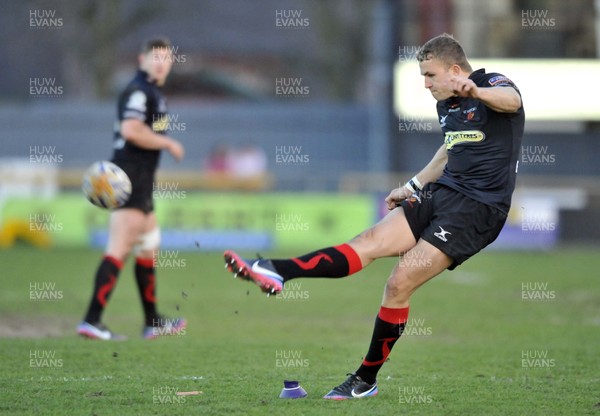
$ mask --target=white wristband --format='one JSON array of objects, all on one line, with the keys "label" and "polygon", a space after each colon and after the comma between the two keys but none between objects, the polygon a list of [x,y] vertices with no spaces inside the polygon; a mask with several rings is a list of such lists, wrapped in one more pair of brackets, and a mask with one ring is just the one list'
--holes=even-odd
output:
[{"label": "white wristband", "polygon": [[418,189],[418,190],[422,190],[423,188],[423,186],[417,178],[416,174],[412,179],[411,179]]},{"label": "white wristband", "polygon": [[422,186],[420,182],[418,180],[416,176],[415,176],[404,185],[411,193],[415,193],[422,190]]}]

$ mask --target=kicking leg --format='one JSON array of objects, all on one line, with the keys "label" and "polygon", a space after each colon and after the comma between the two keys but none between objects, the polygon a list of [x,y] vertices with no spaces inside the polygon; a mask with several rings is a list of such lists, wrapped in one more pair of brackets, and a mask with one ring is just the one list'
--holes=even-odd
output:
[{"label": "kicking leg", "polygon": [[240,278],[255,281],[266,293],[276,293],[282,290],[283,282],[299,277],[318,277],[333,278],[344,277],[357,272],[377,258],[394,256],[398,253],[406,251],[415,245],[415,240],[401,208],[396,208],[378,223],[354,238],[348,243],[325,248],[294,258],[269,260],[265,259],[253,260],[245,260],[234,252],[230,251],[225,252],[226,266]]},{"label": "kicking leg", "polygon": [[395,256],[399,252],[408,250],[416,243],[406,220],[403,210],[399,208],[392,211],[378,223],[360,234],[345,244],[326,248],[294,258],[282,260],[272,260],[273,266],[283,276],[285,281],[298,277],[344,277],[359,271],[378,258]]}]

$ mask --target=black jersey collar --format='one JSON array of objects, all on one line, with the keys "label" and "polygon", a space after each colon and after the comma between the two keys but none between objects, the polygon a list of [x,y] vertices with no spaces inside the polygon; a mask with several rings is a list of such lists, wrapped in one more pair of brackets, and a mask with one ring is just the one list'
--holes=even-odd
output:
[{"label": "black jersey collar", "polygon": [[474,76],[479,75],[484,75],[485,73],[485,69],[483,68],[477,70],[472,72],[469,76],[468,78],[471,79],[473,79]]},{"label": "black jersey collar", "polygon": [[145,71],[141,69],[138,69],[136,76],[138,78],[149,84],[154,85],[156,85],[156,80],[151,79],[148,73]]}]

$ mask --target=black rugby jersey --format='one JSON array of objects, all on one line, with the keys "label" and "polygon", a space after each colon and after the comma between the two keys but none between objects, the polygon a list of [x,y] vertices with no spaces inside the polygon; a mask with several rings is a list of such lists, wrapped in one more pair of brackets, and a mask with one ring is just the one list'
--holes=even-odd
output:
[{"label": "black rugby jersey", "polygon": [[126,119],[137,119],[143,122],[155,132],[161,134],[165,134],[168,124],[166,102],[159,87],[153,82],[148,81],[148,74],[144,71],[138,70],[136,75],[121,94],[118,101],[118,119],[115,125],[113,146],[114,152],[112,161],[119,165],[127,164],[132,167],[156,171],[160,155],[160,150],[144,149],[124,139],[120,133],[120,123]]},{"label": "black rugby jersey", "polygon": [[[498,209],[505,213],[509,210],[514,189],[525,119],[523,105],[514,113],[501,113],[493,110],[474,98],[451,97],[437,103],[437,110],[447,149],[448,159],[442,175],[437,181],[475,200]],[[493,87],[498,86],[513,87],[518,93],[518,89],[510,79],[498,73],[485,73],[485,69],[480,69],[470,74],[469,78],[479,87]]]}]

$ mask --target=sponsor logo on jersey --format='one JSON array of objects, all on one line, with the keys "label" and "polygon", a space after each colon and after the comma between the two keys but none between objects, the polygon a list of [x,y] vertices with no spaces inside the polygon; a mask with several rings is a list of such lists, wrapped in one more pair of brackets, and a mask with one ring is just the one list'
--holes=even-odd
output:
[{"label": "sponsor logo on jersey", "polygon": [[489,79],[488,82],[491,86],[502,85],[508,85],[512,86],[514,85],[512,81],[506,77],[502,75],[498,75]]},{"label": "sponsor logo on jersey", "polygon": [[482,131],[474,130],[469,130],[467,131],[460,131],[446,132],[444,141],[446,145],[447,149],[452,149],[456,145],[462,143],[476,142],[480,142],[485,139],[485,135]]},{"label": "sponsor logo on jersey", "polygon": [[166,114],[162,114],[157,116],[156,115],[155,119],[152,124],[152,130],[155,132],[163,132],[167,130],[169,126],[169,118]]}]

